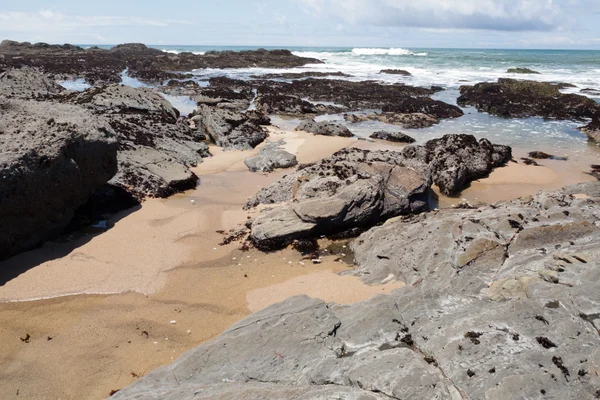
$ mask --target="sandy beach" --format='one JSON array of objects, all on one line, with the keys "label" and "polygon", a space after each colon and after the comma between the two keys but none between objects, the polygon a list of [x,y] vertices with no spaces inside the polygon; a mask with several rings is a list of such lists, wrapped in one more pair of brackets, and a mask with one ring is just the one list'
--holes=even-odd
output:
[{"label": "sandy beach", "polygon": [[[321,264],[314,264],[291,249],[266,254],[255,250],[241,251],[239,241],[222,246],[223,235],[216,232],[241,228],[251,213],[241,210],[247,199],[259,189],[285,174],[284,169],[267,175],[248,172],[242,160],[257,152],[225,151],[212,147],[213,156],[194,170],[202,181],[197,189],[165,200],[146,200],[138,210],[117,215],[109,223],[110,229],[102,234],[80,236],[57,242],[49,242],[39,249],[24,253],[3,263],[3,270],[21,271],[18,276],[4,277],[0,292],[0,392],[3,398],[54,399],[105,398],[114,390],[121,389],[157,367],[172,361],[185,351],[218,335],[230,325],[251,313],[295,295],[303,294],[342,304],[351,304],[404,286],[403,282],[391,282],[381,286],[367,286],[356,277],[340,274],[353,266],[339,261],[336,255],[324,256]],[[492,173],[490,177],[473,183],[461,196],[469,201],[490,203],[592,179],[583,173],[581,165],[562,161],[544,161],[539,168],[513,163]],[[399,149],[397,145],[343,138],[318,136],[297,132],[282,132],[272,128],[270,140],[285,139],[287,150],[296,154],[300,163],[314,162],[346,146],[374,149]],[[439,196],[440,207],[450,206],[460,200]]]}]

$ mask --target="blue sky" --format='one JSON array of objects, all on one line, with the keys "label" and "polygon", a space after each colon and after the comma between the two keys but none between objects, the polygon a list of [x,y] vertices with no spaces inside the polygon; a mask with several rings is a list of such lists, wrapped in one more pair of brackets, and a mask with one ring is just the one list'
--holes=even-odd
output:
[{"label": "blue sky", "polygon": [[0,4],[0,38],[35,42],[91,44],[113,44],[127,42],[142,42],[148,44],[213,45],[394,47],[556,48],[600,49],[600,0],[278,0],[237,1],[233,0],[182,0],[174,2],[107,0],[97,2],[71,1],[32,1],[10,2],[2,0]]}]

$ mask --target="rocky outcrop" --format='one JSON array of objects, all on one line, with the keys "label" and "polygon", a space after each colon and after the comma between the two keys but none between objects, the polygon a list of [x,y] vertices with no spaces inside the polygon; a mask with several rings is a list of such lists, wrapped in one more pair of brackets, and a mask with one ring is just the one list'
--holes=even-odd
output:
[{"label": "rocky outcrop", "polygon": [[465,115],[459,107],[426,97],[403,97],[398,99],[392,104],[384,106],[381,110],[385,113],[398,113],[407,114],[420,113],[432,116],[438,119],[444,119],[457,118]]},{"label": "rocky outcrop", "polygon": [[424,147],[418,146],[408,147],[403,152],[406,157],[414,157],[423,161],[429,165],[434,182],[443,194],[451,196],[459,193],[469,186],[470,182],[488,176],[495,168],[506,165],[512,158],[512,152],[510,147],[502,145],[493,144],[487,139],[477,140],[474,136],[462,134],[451,134],[427,142]]},{"label": "rocky outcrop", "polygon": [[[597,183],[475,210],[446,210],[389,222],[364,234],[353,245],[360,268],[356,273],[369,283],[400,279],[408,285],[390,294],[345,307],[301,296],[270,307],[232,326],[221,336],[188,352],[170,366],[160,368],[114,396],[118,400],[145,398],[177,399],[248,398],[299,398],[398,399],[402,398],[473,399],[553,398],[574,400],[596,398],[599,389],[600,345],[598,308],[600,273],[596,260],[600,257],[600,236],[596,216],[599,206],[600,188]],[[578,192],[592,197],[583,200],[571,197]]]},{"label": "rocky outcrop", "polygon": [[594,96],[600,96],[600,90],[596,89],[589,88],[585,88],[580,90],[581,93],[588,94]]},{"label": "rocky outcrop", "polygon": [[405,129],[417,129],[429,127],[439,123],[439,119],[429,115],[421,113],[406,114],[404,113],[370,113],[366,114],[344,114],[344,119],[349,122],[356,123],[370,121],[379,121],[387,124],[398,125]]},{"label": "rocky outcrop", "polygon": [[119,172],[110,182],[125,189],[140,199],[147,197],[167,197],[175,193],[194,188],[199,180],[190,168],[200,163],[203,157],[209,156],[207,144],[203,142],[204,137],[190,128],[187,122],[179,118],[179,112],[160,95],[148,89],[113,84],[108,86],[94,87],[83,92],[67,94],[62,101],[87,108],[96,114],[103,116],[118,135],[119,149]]},{"label": "rocky outcrop", "polygon": [[400,143],[409,143],[407,144],[413,143],[417,140],[401,132],[397,132],[377,131],[370,135],[370,138],[383,140]]},{"label": "rocky outcrop", "polygon": [[201,68],[292,68],[308,64],[323,63],[320,60],[296,56],[288,50],[267,50],[263,49],[235,52],[231,51],[211,52],[201,55],[189,53],[171,54],[136,43],[118,45],[109,50],[94,47],[87,49],[71,45],[50,45],[43,43],[32,44],[27,42],[20,43],[6,40],[0,43],[0,70],[28,66],[36,67],[48,73],[83,77],[90,83],[117,83],[121,81],[120,73],[127,68],[130,75],[139,79],[154,83],[163,83],[166,79],[184,79],[185,75],[172,71],[188,71]]},{"label": "rocky outcrop", "polygon": [[394,216],[422,211],[427,208],[430,184],[429,172],[427,166],[416,160],[407,159],[397,152],[360,150],[353,148],[347,150],[343,150],[313,165],[306,166],[263,189],[247,203],[249,208],[259,204],[288,203],[256,218],[252,224],[250,237],[257,247],[263,249],[272,249],[284,246],[293,240],[309,236],[338,233],[350,230],[367,228],[380,221]]},{"label": "rocky outcrop", "polygon": [[298,131],[302,131],[315,134],[316,135],[333,136],[346,137],[350,137],[354,136],[350,130],[344,126],[340,124],[328,122],[326,121],[316,122],[312,119],[307,119],[303,121],[299,124],[299,126],[294,130]]},{"label": "rocky outcrop", "polygon": [[20,252],[30,249],[51,238],[58,236],[71,220],[76,209],[88,200],[89,196],[107,182],[117,171],[117,143],[115,133],[106,121],[79,107],[53,103],[0,98],[0,229],[0,260]]},{"label": "rocky outcrop", "polygon": [[11,69],[4,72],[0,73],[0,95],[7,98],[30,99],[42,100],[50,98],[63,92],[65,89],[59,85],[50,77],[34,69],[28,67],[19,69]]},{"label": "rocky outcrop", "polygon": [[257,115],[235,111],[225,108],[213,107],[201,104],[198,108],[197,115],[191,118],[196,124],[199,132],[207,137],[218,146],[228,149],[241,150],[249,150],[255,147],[264,141],[267,136],[267,132],[259,124],[261,120],[253,118]]},{"label": "rocky outcrop", "polygon": [[255,79],[300,79],[312,77],[351,77],[353,76],[339,71],[335,72],[325,72],[305,71],[307,72],[295,73],[274,73],[259,75],[251,75],[250,78]]},{"label": "rocky outcrop", "polygon": [[509,68],[507,71],[507,73],[521,74],[540,74],[540,73],[534,70],[527,68]]},{"label": "rocky outcrop", "polygon": [[295,155],[284,150],[282,147],[286,143],[282,140],[275,142],[268,142],[261,147],[257,156],[249,158],[244,161],[249,170],[253,172],[271,172],[275,169],[284,168],[289,168],[297,165],[298,163]]},{"label": "rocky outcrop", "polygon": [[265,114],[274,114],[291,115],[295,116],[309,114],[334,114],[343,112],[343,108],[333,106],[329,105],[317,104],[312,103],[294,96],[280,95],[266,95],[264,96],[258,96],[255,101],[255,105],[257,110]]},{"label": "rocky outcrop", "polygon": [[580,130],[588,136],[588,138],[596,142],[600,142],[600,117],[598,118],[593,120],[587,125],[583,127],[579,128]]},{"label": "rocky outcrop", "polygon": [[384,69],[379,72],[381,74],[403,75],[401,76],[411,76],[413,75],[409,72],[405,70],[395,69]]},{"label": "rocky outcrop", "polygon": [[572,94],[561,94],[559,85],[542,82],[507,79],[499,79],[497,83],[479,83],[474,86],[464,86],[460,87],[461,95],[457,100],[460,105],[474,106],[480,111],[484,111],[494,115],[520,118],[534,116],[561,119],[577,119],[598,117],[600,113],[600,104],[584,96]]}]

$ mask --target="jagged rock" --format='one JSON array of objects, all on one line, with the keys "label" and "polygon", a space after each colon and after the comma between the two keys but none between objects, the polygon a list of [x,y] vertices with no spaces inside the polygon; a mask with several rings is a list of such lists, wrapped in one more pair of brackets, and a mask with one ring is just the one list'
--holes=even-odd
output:
[{"label": "jagged rock", "polygon": [[350,137],[354,136],[350,130],[344,126],[340,124],[324,121],[320,122],[316,122],[312,119],[307,119],[302,121],[299,126],[294,130],[298,131],[302,131],[318,135],[331,136]]},{"label": "jagged rock", "polygon": [[278,95],[265,95],[256,98],[255,103],[257,110],[265,114],[303,115],[306,114],[333,114],[342,112],[343,108],[328,105],[318,104],[314,104],[294,96]]},{"label": "jagged rock", "polygon": [[430,127],[441,122],[436,118],[427,114],[419,113],[406,114],[404,113],[374,113],[370,114],[345,114],[344,117],[348,122],[355,123],[369,121],[379,121],[387,124],[398,125],[405,129],[417,129]]},{"label": "jagged rock", "polygon": [[391,142],[408,143],[413,143],[417,140],[401,132],[396,132],[378,131],[370,135],[370,138],[391,141]]},{"label": "jagged rock", "polygon": [[52,79],[48,76],[34,69],[25,67],[20,69],[11,69],[4,72],[0,73],[0,95],[7,98],[30,99],[35,99],[42,100],[56,95],[66,90],[59,85]]},{"label": "jagged rock", "polygon": [[[272,306],[232,326],[219,337],[188,352],[169,366],[158,369],[114,395],[117,400],[144,398],[178,399],[213,398],[317,398],[384,399],[396,398],[479,399],[551,398],[572,400],[596,397],[600,381],[596,373],[600,365],[598,315],[600,271],[596,260],[600,257],[600,235],[595,214],[599,208],[600,183],[595,183],[475,210],[447,210],[387,223],[364,234],[353,243],[360,269],[355,272],[371,283],[398,278],[408,285],[390,294],[346,307],[300,296]],[[557,274],[559,283],[547,282],[539,277],[540,270]],[[553,226],[551,233],[539,236],[530,230]],[[576,200],[571,194],[585,193],[593,198]],[[526,246],[512,247],[527,235]]]},{"label": "jagged rock", "polygon": [[255,219],[252,225],[251,238],[260,249],[270,249],[285,246],[295,239],[321,234],[337,233],[356,228],[365,228],[387,218],[399,215],[422,211],[427,208],[430,184],[429,172],[427,166],[418,161],[405,159],[400,152],[376,151],[365,151],[354,148],[338,152],[316,164],[304,167],[263,189],[249,201],[247,207],[253,207],[259,204],[288,203],[270,212],[266,212]]},{"label": "jagged rock", "polygon": [[533,116],[561,119],[574,119],[591,118],[600,116],[600,105],[591,99],[580,95],[560,93],[558,85],[542,82],[507,79],[499,79],[497,83],[479,83],[474,86],[464,86],[460,87],[461,95],[457,100],[458,104],[475,106],[479,111],[484,111],[494,115],[519,118]]},{"label": "jagged rock", "polygon": [[539,72],[526,68],[509,68],[507,71],[507,73],[526,74],[540,74]]},{"label": "jagged rock", "polygon": [[106,118],[111,126],[118,135],[119,151],[119,171],[111,181],[111,184],[124,188],[140,200],[146,197],[166,197],[178,192],[195,188],[199,178],[189,169],[202,161],[202,158],[209,156],[207,144],[203,142],[204,136],[191,129],[188,123],[180,118],[177,110],[159,94],[149,89],[131,87],[113,84],[108,86],[94,87],[83,92],[64,95],[63,101],[85,107]]},{"label": "jagged rock", "polygon": [[379,72],[381,74],[391,74],[396,75],[411,76],[413,75],[409,72],[405,70],[393,69],[384,69]]},{"label": "jagged rock", "polygon": [[409,147],[404,150],[404,156],[409,157],[415,157],[429,164],[434,182],[444,195],[455,195],[467,187],[471,181],[485,177],[495,168],[505,165],[512,157],[511,147],[493,144],[486,139],[476,140],[475,136],[462,134],[449,134],[440,139],[435,139],[427,142],[423,149],[419,150]]},{"label": "jagged rock", "polygon": [[197,124],[199,131],[206,135],[212,141],[217,145],[227,149],[244,150],[248,150],[255,147],[266,139],[267,135],[266,131],[258,124],[256,119],[251,119],[247,114],[227,109],[212,107],[205,105],[200,105],[197,112],[198,114],[191,119]]},{"label": "jagged rock", "polygon": [[287,168],[292,167],[298,164],[297,160],[295,155],[288,152],[281,148],[286,143],[282,140],[275,142],[268,142],[261,147],[257,156],[246,159],[244,164],[253,172],[271,172],[275,169],[280,168]]},{"label": "jagged rock", "polygon": [[51,238],[58,236],[71,220],[76,209],[88,200],[89,196],[107,182],[117,171],[117,145],[115,133],[106,121],[79,107],[54,103],[0,98],[0,260],[20,252],[30,249]]}]

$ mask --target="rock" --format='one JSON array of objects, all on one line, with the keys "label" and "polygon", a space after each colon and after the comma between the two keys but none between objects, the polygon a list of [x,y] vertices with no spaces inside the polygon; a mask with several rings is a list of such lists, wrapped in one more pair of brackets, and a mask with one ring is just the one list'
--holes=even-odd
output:
[{"label": "rock", "polygon": [[59,85],[52,79],[48,76],[32,68],[25,67],[20,69],[11,69],[4,72],[0,73],[0,95],[7,98],[32,99],[43,100],[54,96],[66,90]]},{"label": "rock", "polygon": [[396,75],[411,76],[413,75],[409,72],[405,70],[393,69],[384,69],[379,72],[381,74],[391,74]]},{"label": "rock", "polygon": [[244,164],[253,172],[271,172],[275,169],[282,168],[288,168],[297,165],[298,163],[295,155],[288,152],[282,149],[281,146],[285,145],[285,141],[281,140],[277,142],[268,142],[261,147],[257,156],[246,159]]},{"label": "rock", "polygon": [[417,129],[430,127],[440,122],[437,118],[423,113],[414,113],[410,114],[402,113],[373,113],[369,114],[344,114],[344,118],[349,122],[354,123],[369,121],[379,121],[387,124],[398,125],[405,129]]},{"label": "rock", "polygon": [[579,128],[581,131],[587,135],[589,139],[594,141],[600,143],[600,117],[593,119],[588,125]]},{"label": "rock", "polygon": [[302,121],[299,126],[294,130],[298,131],[302,131],[319,135],[329,136],[352,137],[354,136],[350,130],[344,126],[340,124],[332,123],[325,121],[320,122],[316,122],[312,119],[307,119]]},{"label": "rock", "polygon": [[582,93],[588,94],[594,96],[600,96],[600,90],[596,89],[589,88],[585,88],[580,90],[581,94]]},{"label": "rock", "polygon": [[353,76],[339,71],[337,72],[319,72],[307,71],[300,73],[274,73],[259,75],[251,75],[250,78],[255,79],[299,79],[313,77],[329,77],[333,76],[338,77],[351,77]]},{"label": "rock", "polygon": [[198,115],[194,116],[192,119],[197,125],[199,131],[206,136],[217,145],[227,149],[244,150],[248,150],[255,147],[266,139],[267,135],[266,131],[258,124],[256,119],[252,119],[246,114],[231,110],[204,105],[200,105],[198,109]]},{"label": "rock", "polygon": [[521,159],[525,165],[539,166],[539,164],[534,160],[530,158],[522,157]]},{"label": "rock", "polygon": [[398,113],[409,114],[420,113],[432,116],[438,119],[458,118],[464,115],[463,111],[459,107],[445,103],[441,101],[431,99],[427,97],[404,97],[399,99],[391,105],[387,105],[382,108],[383,113]]},{"label": "rock", "polygon": [[110,125],[118,135],[119,151],[119,171],[111,181],[111,184],[124,188],[139,200],[149,197],[167,197],[175,193],[195,188],[198,181],[197,177],[190,169],[210,155],[207,144],[203,142],[204,136],[193,131],[185,120],[181,119],[177,110],[159,94],[149,89],[112,84],[107,86],[94,87],[83,92],[66,94],[61,101],[82,106],[107,119]]},{"label": "rock", "polygon": [[264,95],[256,98],[255,103],[257,110],[265,114],[301,115],[308,114],[324,114],[328,113],[333,114],[342,112],[343,108],[332,106],[328,106],[321,104],[314,104],[312,103],[294,96],[278,95]]},{"label": "rock", "polygon": [[565,157],[560,157],[552,155],[549,154],[541,151],[533,151],[528,154],[530,158],[535,159],[545,159],[558,160],[565,161],[568,159]]},{"label": "rock", "polygon": [[408,160],[398,152],[361,150],[353,148],[338,152],[316,164],[302,167],[262,190],[248,202],[247,208],[263,204],[286,203],[272,211],[262,214],[254,220],[250,237],[258,248],[268,250],[285,246],[295,239],[325,234],[334,234],[354,229],[364,229],[390,217],[422,211],[427,208],[430,183],[428,167],[418,160]]},{"label": "rock", "polygon": [[511,68],[507,70],[507,73],[524,74],[540,74],[539,72],[526,68]]},{"label": "rock", "polygon": [[391,141],[391,142],[408,143],[414,143],[415,139],[401,132],[393,132],[379,131],[373,133],[369,138]]},{"label": "rock", "polygon": [[507,79],[499,79],[497,83],[479,83],[474,86],[464,86],[460,87],[461,95],[457,100],[458,104],[475,106],[479,111],[484,111],[494,115],[520,118],[534,116],[561,119],[573,119],[592,118],[600,116],[600,105],[593,100],[584,96],[572,94],[561,94],[558,85],[542,82]]},{"label": "rock", "polygon": [[594,164],[591,166],[591,170],[590,174],[596,178],[596,179],[600,180],[600,165],[596,164]]},{"label": "rock", "polygon": [[473,135],[462,135],[451,134],[439,139],[427,141],[422,152],[409,147],[404,150],[405,157],[416,157],[429,164],[434,182],[444,195],[455,195],[467,187],[474,180],[486,177],[493,169],[504,165],[512,159],[511,147],[493,144],[486,139],[477,140]]},{"label": "rock", "polygon": [[79,107],[53,103],[0,98],[0,178],[0,260],[32,248],[47,240],[58,236],[70,222],[77,208],[86,202],[92,193],[104,185],[117,171],[117,144],[115,133],[106,121]]},{"label": "rock", "polygon": [[[595,397],[599,386],[600,338],[597,332],[600,272],[595,261],[600,255],[600,231],[591,221],[595,221],[600,199],[574,199],[568,192],[600,193],[600,182],[474,210],[446,210],[398,220],[372,229],[353,242],[359,268],[356,273],[369,283],[397,278],[408,285],[389,294],[351,305],[330,304],[301,295],[265,309],[232,326],[219,337],[184,354],[171,365],[156,370],[113,396],[118,400],[145,398],[177,399],[218,398],[310,399],[321,398],[376,399],[404,398],[471,399],[504,399],[549,397],[572,400]],[[512,247],[528,229],[545,226],[557,227],[553,235],[540,237],[526,249]],[[560,229],[562,225],[574,223],[584,229],[575,239],[573,230]],[[540,272],[558,277],[558,282],[540,279]],[[595,226],[591,230],[583,222]]]}]

